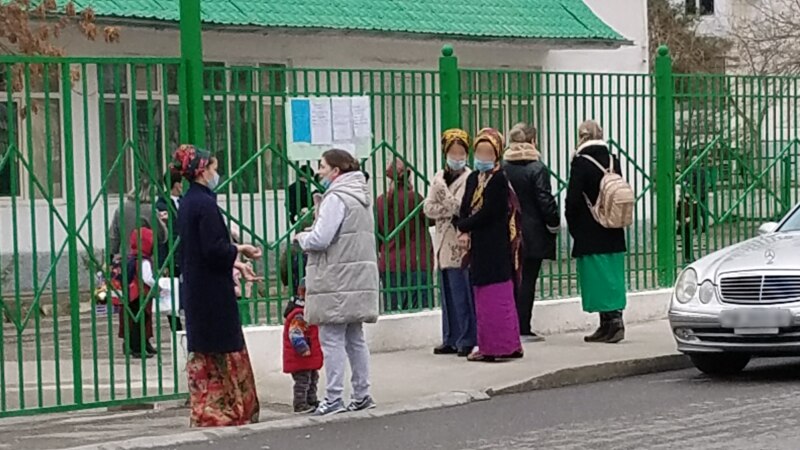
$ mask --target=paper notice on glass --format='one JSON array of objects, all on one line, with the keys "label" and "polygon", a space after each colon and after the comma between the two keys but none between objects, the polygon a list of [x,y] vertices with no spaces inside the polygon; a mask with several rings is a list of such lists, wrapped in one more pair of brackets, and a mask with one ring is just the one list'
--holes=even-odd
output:
[{"label": "paper notice on glass", "polygon": [[346,142],[348,143],[338,143],[334,144],[334,147],[338,149],[344,150],[348,152],[355,157],[356,155],[356,145],[350,142]]},{"label": "paper notice on glass", "polygon": [[371,114],[369,97],[364,96],[362,97],[353,97],[351,100],[352,118],[355,138],[368,138],[372,136],[371,118]]},{"label": "paper notice on glass", "polygon": [[353,136],[353,120],[351,109],[351,98],[331,98],[332,109],[333,137],[334,141],[350,141]]},{"label": "paper notice on glass", "polygon": [[310,102],[311,138],[312,145],[328,145],[332,143],[332,131],[331,108],[331,103],[329,98],[312,98]]}]

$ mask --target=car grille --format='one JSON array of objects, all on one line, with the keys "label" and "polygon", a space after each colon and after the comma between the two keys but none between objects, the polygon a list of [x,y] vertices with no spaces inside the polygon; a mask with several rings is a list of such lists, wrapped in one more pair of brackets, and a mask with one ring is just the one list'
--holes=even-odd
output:
[{"label": "car grille", "polygon": [[720,290],[722,301],[727,303],[744,304],[770,304],[800,301],[800,275],[750,275],[742,276],[722,277],[720,284]]}]

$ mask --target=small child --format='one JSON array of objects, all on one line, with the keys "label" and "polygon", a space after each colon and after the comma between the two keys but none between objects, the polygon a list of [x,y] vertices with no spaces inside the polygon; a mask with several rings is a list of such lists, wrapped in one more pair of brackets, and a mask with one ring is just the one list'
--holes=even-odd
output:
[{"label": "small child", "polygon": [[317,386],[319,379],[319,372],[323,364],[323,357],[318,335],[318,326],[307,324],[304,318],[305,292],[305,281],[303,278],[299,284],[297,293],[288,304],[284,313],[285,320],[283,338],[283,367],[284,373],[291,374],[294,380],[294,397],[293,404],[295,413],[304,414],[313,412],[319,404],[317,396]]},{"label": "small child", "polygon": [[[154,237],[151,229],[144,227],[132,231],[129,237],[130,248],[126,270],[128,274],[129,298],[128,307],[122,307],[119,314],[120,321],[118,334],[120,338],[125,338],[125,322],[127,322],[128,332],[128,338],[124,350],[132,357],[136,359],[153,357],[158,352],[149,341],[153,336],[152,326],[152,307],[150,299],[144,308],[144,326],[136,317],[142,308],[141,301],[147,299],[150,289],[157,285],[154,276],[152,259],[154,242]],[[141,348],[142,339],[141,334],[143,327],[145,332],[145,349]]]}]

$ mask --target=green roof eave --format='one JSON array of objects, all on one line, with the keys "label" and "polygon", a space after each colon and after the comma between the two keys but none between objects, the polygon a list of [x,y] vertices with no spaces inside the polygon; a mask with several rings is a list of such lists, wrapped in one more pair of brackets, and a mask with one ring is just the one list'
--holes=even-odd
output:
[{"label": "green roof eave", "polygon": [[[451,38],[481,41],[517,40],[561,43],[584,43],[593,46],[621,46],[631,43],[600,19],[580,0],[504,0],[504,6],[497,6],[495,0],[296,0],[289,2],[282,0],[211,0],[201,3],[203,22],[212,28],[239,29],[280,29],[289,30],[359,32]],[[179,21],[178,0],[75,0],[79,7],[92,7],[98,16],[123,20],[127,19],[174,23]]]}]

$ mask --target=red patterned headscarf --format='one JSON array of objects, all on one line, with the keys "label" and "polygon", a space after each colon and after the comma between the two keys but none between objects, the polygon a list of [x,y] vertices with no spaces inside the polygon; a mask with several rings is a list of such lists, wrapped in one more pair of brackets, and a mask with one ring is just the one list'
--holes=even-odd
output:
[{"label": "red patterned headscarf", "polygon": [[200,149],[188,144],[183,144],[175,152],[173,156],[174,161],[173,164],[174,169],[178,170],[185,179],[192,181],[202,174],[209,164],[211,157],[210,152]]}]

